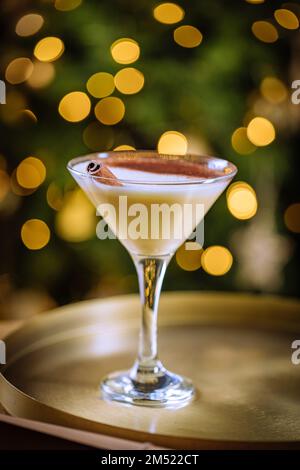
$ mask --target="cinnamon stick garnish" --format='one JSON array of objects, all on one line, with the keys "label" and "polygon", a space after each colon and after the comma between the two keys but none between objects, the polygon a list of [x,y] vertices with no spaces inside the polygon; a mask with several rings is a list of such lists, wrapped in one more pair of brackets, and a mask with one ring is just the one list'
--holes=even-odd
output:
[{"label": "cinnamon stick garnish", "polygon": [[100,181],[105,184],[115,186],[120,186],[122,185],[116,176],[112,173],[108,167],[101,162],[96,161],[92,161],[87,165],[87,170],[88,174],[94,177],[99,177],[104,178]]}]

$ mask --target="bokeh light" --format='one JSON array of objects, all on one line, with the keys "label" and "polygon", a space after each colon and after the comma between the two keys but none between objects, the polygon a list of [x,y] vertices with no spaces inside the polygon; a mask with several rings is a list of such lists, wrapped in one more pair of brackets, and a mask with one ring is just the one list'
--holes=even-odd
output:
[{"label": "bokeh light", "polygon": [[94,151],[107,150],[111,148],[114,142],[114,135],[112,129],[106,126],[101,125],[98,121],[90,122],[83,132],[83,139],[84,143],[87,147],[89,149]]},{"label": "bokeh light", "polygon": [[231,269],[233,262],[233,258],[231,253],[226,247],[215,245],[216,246],[211,246],[205,249],[201,257],[201,263],[203,268],[208,274],[216,276],[220,276],[225,274]]},{"label": "bokeh light", "polygon": [[183,9],[178,5],[174,3],[168,2],[164,2],[166,3],[162,3],[154,8],[153,13],[155,19],[160,22],[166,24],[174,24],[180,22],[184,17],[185,13]]},{"label": "bokeh light", "polygon": [[187,25],[186,25],[176,28],[173,34],[174,36],[174,41],[179,45],[186,48],[193,48],[198,46],[201,44],[203,37],[200,31],[195,27]]},{"label": "bokeh light", "polygon": [[1,169],[0,172],[0,203],[4,200],[10,189],[10,179],[8,175],[5,171]]},{"label": "bokeh light", "polygon": [[116,124],[122,120],[125,114],[125,106],[123,102],[120,98],[114,97],[107,97],[99,101],[95,107],[95,114],[97,119],[102,123],[106,125],[112,125]]},{"label": "bokeh light", "polygon": [[114,79],[115,85],[118,90],[119,91],[124,94],[134,94],[139,92],[143,88],[144,84],[144,75],[138,70],[131,67],[121,69],[116,75]]},{"label": "bokeh light", "polygon": [[19,185],[19,184],[16,177],[16,168],[12,173],[10,177],[10,184],[12,192],[18,196],[28,196],[32,194],[36,189],[36,188],[31,189],[25,188]]},{"label": "bokeh light", "polygon": [[55,1],[54,5],[57,10],[62,11],[70,11],[75,9],[82,4],[82,0],[55,0]]},{"label": "bokeh light", "polygon": [[177,250],[176,255],[176,259],[177,263],[183,270],[190,271],[195,271],[201,267],[201,256],[203,252],[201,245],[196,242],[186,242]]},{"label": "bokeh light", "polygon": [[63,204],[63,194],[59,186],[54,182],[53,182],[48,186],[47,190],[46,197],[48,205],[53,209],[57,211],[61,209]]},{"label": "bokeh light", "polygon": [[167,154],[182,155],[186,154],[187,152],[188,143],[186,137],[182,133],[175,131],[167,131],[163,133],[159,139],[157,148],[159,153],[163,154]]},{"label": "bokeh light", "polygon": [[242,155],[247,155],[253,153],[256,149],[257,147],[251,142],[250,141],[247,136],[247,128],[245,127],[240,127],[233,132],[231,139],[231,143],[234,150],[238,153]]},{"label": "bokeh light", "polygon": [[137,42],[130,38],[122,38],[115,41],[111,46],[110,51],[111,49],[111,54],[113,58],[117,63],[124,64],[129,64],[134,62],[139,59],[140,53],[140,48]]},{"label": "bokeh light", "polygon": [[87,83],[87,89],[91,95],[97,98],[102,98],[108,96],[113,93],[115,87],[114,78],[112,74],[104,72],[99,72],[92,75],[89,79]]},{"label": "bokeh light", "polygon": [[39,41],[36,45],[34,49],[34,54],[37,59],[43,62],[51,62],[56,60],[60,58],[64,51],[64,44],[62,40],[57,37],[45,37]]},{"label": "bokeh light", "polygon": [[255,37],[261,41],[267,43],[272,43],[276,42],[279,36],[278,37],[278,32],[275,26],[271,23],[267,21],[257,21],[253,23],[252,27],[252,31]]},{"label": "bokeh light", "polygon": [[27,37],[36,34],[42,27],[44,23],[44,21],[43,17],[39,14],[31,13],[32,14],[27,14],[20,18],[16,25],[15,32],[16,30],[16,34],[22,37]]},{"label": "bokeh light", "polygon": [[50,230],[47,224],[43,221],[39,219],[31,219],[26,221],[23,225],[21,229],[21,238],[24,244],[28,249],[33,250],[38,250],[46,246],[50,239]]},{"label": "bokeh light", "polygon": [[256,194],[254,189],[247,183],[239,181],[240,182],[236,182],[229,186],[226,193],[227,205],[229,210],[232,215],[238,219],[242,220],[246,220],[252,218],[256,214],[258,206]]},{"label": "bokeh light", "polygon": [[55,225],[57,234],[63,239],[70,242],[81,242],[89,239],[95,236],[96,230],[95,209],[80,188],[77,188],[66,196],[62,208],[56,215],[56,220]]},{"label": "bokeh light", "polygon": [[41,160],[35,157],[28,157],[23,160],[18,166],[16,172],[16,178],[19,185],[26,189],[32,189],[36,188],[42,184],[46,177],[46,170],[45,166]]},{"label": "bokeh light", "polygon": [[256,4],[261,4],[265,2],[265,0],[246,0],[247,3]]},{"label": "bokeh light", "polygon": [[134,147],[130,145],[124,144],[125,145],[120,145],[114,148],[113,150],[116,151],[132,151],[130,150],[134,151],[136,150],[135,147]]},{"label": "bokeh light", "polygon": [[34,112],[29,109],[25,109],[20,111],[20,116],[21,120],[23,117],[23,120],[25,123],[28,122],[36,124],[38,120],[36,114],[35,116]]},{"label": "bokeh light", "polygon": [[247,134],[248,138],[254,145],[259,146],[266,146],[273,142],[276,136],[275,128],[271,122],[267,119],[263,117],[256,117],[251,120],[247,127]]},{"label": "bokeh light", "polygon": [[22,57],[12,60],[6,69],[5,76],[7,82],[13,84],[19,84],[27,80],[31,75],[33,71],[34,67],[32,62],[29,58]]},{"label": "bokeh light", "polygon": [[287,228],[292,232],[296,233],[300,233],[300,203],[294,203],[289,206],[286,210],[284,214],[284,221]]},{"label": "bokeh light", "polygon": [[27,82],[30,87],[36,89],[43,88],[49,85],[53,80],[55,76],[55,69],[53,64],[45,62],[33,61],[33,71],[31,75],[28,79]]},{"label": "bokeh light", "polygon": [[275,10],[274,15],[277,22],[283,27],[290,30],[295,30],[299,28],[299,21],[296,15],[291,11],[287,9],[281,8],[283,9],[279,9]]},{"label": "bokeh light", "polygon": [[261,93],[264,98],[268,101],[273,104],[277,104],[281,103],[286,100],[288,96],[288,92],[286,87],[282,81],[275,77],[265,77],[261,83],[260,88]]},{"label": "bokeh light", "polygon": [[70,122],[77,122],[81,121],[86,118],[89,114],[91,109],[91,103],[89,98],[87,94],[79,91],[75,91],[68,94],[64,96],[61,100],[59,104],[58,110],[60,115],[66,120]]}]

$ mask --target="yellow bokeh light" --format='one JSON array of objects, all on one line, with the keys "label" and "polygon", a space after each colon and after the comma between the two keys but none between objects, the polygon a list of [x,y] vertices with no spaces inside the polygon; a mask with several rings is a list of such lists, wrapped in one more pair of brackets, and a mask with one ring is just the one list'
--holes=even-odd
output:
[{"label": "yellow bokeh light", "polygon": [[18,166],[16,172],[16,178],[19,185],[26,189],[32,189],[36,188],[42,184],[45,179],[46,175],[46,170],[45,166],[42,161],[37,158],[33,157],[28,157],[23,160]]},{"label": "yellow bokeh light", "polygon": [[134,62],[139,59],[140,52],[140,48],[137,42],[130,38],[121,38],[113,43],[110,48],[112,57],[117,63],[124,64],[129,64]]},{"label": "yellow bokeh light", "polygon": [[26,221],[23,225],[21,229],[21,238],[24,244],[28,249],[33,250],[38,250],[46,246],[50,239],[50,231],[48,225],[43,221],[39,219],[31,219]]},{"label": "yellow bokeh light", "polygon": [[134,151],[136,150],[133,146],[124,144],[125,145],[120,145],[114,148],[113,150],[116,151],[132,151],[130,150]]},{"label": "yellow bokeh light", "polygon": [[97,151],[109,150],[112,146],[114,141],[114,137],[113,132],[111,128],[106,126],[102,126],[98,121],[93,121],[87,126],[83,132],[83,139],[84,143],[90,150]]},{"label": "yellow bokeh light", "polygon": [[238,219],[242,220],[246,220],[252,218],[256,214],[258,206],[256,194],[254,189],[248,184],[244,182],[234,182],[228,189],[226,195],[228,208],[232,215]]},{"label": "yellow bokeh light", "polygon": [[290,30],[294,30],[299,28],[299,21],[296,15],[292,11],[282,8],[284,9],[279,9],[275,10],[274,15],[277,22],[283,27]]},{"label": "yellow bokeh light", "polygon": [[287,228],[292,232],[296,233],[300,233],[300,203],[294,203],[289,206],[286,210],[284,214],[284,221]]},{"label": "yellow bokeh light", "polygon": [[242,155],[247,155],[252,153],[256,150],[256,146],[252,144],[249,140],[247,136],[247,128],[245,127],[240,127],[233,132],[231,139],[231,143],[234,150],[238,153]]},{"label": "yellow bokeh light", "polygon": [[53,181],[49,186],[47,190],[46,197],[48,205],[53,209],[57,211],[61,209],[63,204],[63,195],[61,190]]},{"label": "yellow bokeh light", "polygon": [[58,235],[63,239],[70,242],[81,242],[90,239],[95,235],[96,231],[95,209],[80,188],[76,189],[66,196],[64,201],[63,206],[56,216],[56,221],[55,225]]},{"label": "yellow bokeh light", "polygon": [[175,131],[167,131],[161,135],[160,139],[159,139],[157,148],[159,153],[164,154],[183,155],[187,153],[187,149],[188,143],[186,137],[182,133]]},{"label": "yellow bokeh light", "polygon": [[62,40],[57,37],[45,37],[39,41],[36,45],[34,49],[34,54],[37,59],[43,62],[51,62],[56,60],[60,58],[64,51],[64,44]]},{"label": "yellow bokeh light", "polygon": [[91,103],[89,98],[87,94],[83,92],[76,91],[68,94],[64,96],[61,100],[59,104],[58,110],[60,115],[66,120],[70,122],[77,122],[81,121],[86,118],[89,114],[91,109]]},{"label": "yellow bokeh light", "polygon": [[107,97],[98,102],[95,108],[95,114],[98,120],[103,124],[108,125],[112,125],[116,124],[122,120],[125,114],[125,106],[123,102],[120,98],[114,97]]},{"label": "yellow bokeh light", "polygon": [[261,4],[265,2],[265,0],[245,0],[249,3],[254,4]]},{"label": "yellow bokeh light", "polygon": [[288,96],[287,90],[283,82],[275,77],[265,77],[261,83],[260,88],[261,93],[264,98],[268,101],[273,104],[278,104],[286,100]]},{"label": "yellow bokeh light", "polygon": [[208,274],[216,276],[220,276],[226,274],[230,270],[233,263],[233,258],[231,252],[225,247],[216,245],[206,248],[202,254],[201,263],[203,268]]},{"label": "yellow bokeh light", "polygon": [[0,203],[4,200],[10,189],[10,179],[8,175],[5,171],[1,170],[0,171]]},{"label": "yellow bokeh light", "polygon": [[37,123],[38,120],[36,115],[29,109],[25,109],[20,112],[20,117],[23,118],[24,118],[25,122],[31,121],[29,122],[33,123]]},{"label": "yellow bokeh light", "polygon": [[273,142],[276,136],[275,129],[273,125],[268,119],[261,117],[256,117],[251,120],[247,127],[247,134],[248,138],[254,145],[259,146],[266,146]]},{"label": "yellow bokeh light", "polygon": [[176,28],[173,34],[175,42],[179,45],[183,47],[189,48],[193,48],[198,46],[201,44],[203,37],[200,31],[195,27],[187,25],[186,25]]},{"label": "yellow bokeh light", "polygon": [[34,67],[32,61],[28,58],[21,57],[13,60],[6,68],[5,77],[7,81],[12,84],[19,84],[29,79],[33,71]]},{"label": "yellow bokeh light", "polygon": [[252,27],[252,31],[256,38],[266,43],[272,43],[276,42],[279,36],[276,27],[271,23],[267,21],[257,21],[253,23]]},{"label": "yellow bokeh light", "polygon": [[54,5],[57,10],[62,11],[69,11],[73,10],[82,4],[82,0],[55,0],[55,1]]},{"label": "yellow bokeh light", "polygon": [[100,72],[92,75],[89,79],[87,83],[87,89],[91,95],[97,98],[102,98],[108,96],[113,93],[115,88],[114,77],[109,73],[104,72]]},{"label": "yellow bokeh light", "polygon": [[155,7],[153,11],[154,18],[158,21],[165,24],[174,24],[180,22],[184,17],[185,13],[183,9],[178,5],[174,3],[169,2],[165,2]]},{"label": "yellow bokeh light", "polygon": [[115,76],[114,80],[116,88],[123,94],[134,94],[139,92],[143,88],[144,84],[144,75],[138,70],[129,66],[128,68],[124,68],[118,72]]},{"label": "yellow bokeh light", "polygon": [[33,14],[27,14],[20,18],[15,28],[16,34],[22,37],[27,37],[36,34],[42,27],[44,23],[44,19],[41,15],[32,13]]},{"label": "yellow bokeh light", "polygon": [[55,76],[55,69],[53,64],[45,62],[34,61],[33,66],[33,71],[27,82],[30,87],[36,89],[43,88],[47,86],[51,83]]},{"label": "yellow bokeh light", "polygon": [[183,269],[187,271],[195,271],[201,267],[201,256],[203,252],[201,245],[195,242],[186,242],[177,250],[176,255],[176,260],[178,265]]}]

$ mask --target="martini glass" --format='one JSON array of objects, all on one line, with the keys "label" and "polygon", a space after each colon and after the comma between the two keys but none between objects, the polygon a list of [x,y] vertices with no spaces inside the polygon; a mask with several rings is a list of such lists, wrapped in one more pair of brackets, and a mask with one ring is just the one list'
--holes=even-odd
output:
[{"label": "martini glass", "polygon": [[[237,171],[236,167],[228,161],[219,158],[193,155],[164,155],[151,151],[98,153],[76,158],[69,162],[68,169],[78,184],[88,196],[107,223],[112,233],[116,235],[131,255],[137,271],[142,309],[142,317],[139,341],[138,356],[131,370],[111,373],[102,380],[100,388],[103,398],[130,404],[159,407],[181,407],[188,403],[195,395],[195,388],[190,380],[166,369],[158,358],[157,347],[157,317],[159,300],[163,279],[168,264],[177,249],[201,221],[206,213],[231,181]],[[151,209],[157,204],[161,207],[182,208],[188,206],[194,209],[198,204],[204,209],[200,212],[194,211],[187,220],[181,216],[175,219],[170,212],[168,237],[163,234],[167,218],[160,225],[158,220],[153,220],[154,214]],[[131,215],[140,208],[139,224],[147,227],[147,235],[136,231],[133,233],[128,230],[130,216],[128,210],[133,207],[135,208]],[[87,171],[91,164],[110,170],[91,174]],[[126,201],[126,210],[124,213],[124,201]],[[155,229],[149,232],[149,225]]]}]

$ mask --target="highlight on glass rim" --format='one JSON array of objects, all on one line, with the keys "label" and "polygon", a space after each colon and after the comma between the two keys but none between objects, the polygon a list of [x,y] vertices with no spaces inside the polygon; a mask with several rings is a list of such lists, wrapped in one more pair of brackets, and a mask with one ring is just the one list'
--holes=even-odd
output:
[{"label": "highlight on glass rim", "polygon": [[300,206],[298,168],[300,116],[300,5],[297,1],[243,0],[185,2],[103,0],[1,0],[0,17],[2,53],[0,60],[0,409],[0,458],[9,464],[38,461],[41,455],[55,464],[65,458],[83,468],[88,463],[115,464],[196,464],[218,460],[219,450],[246,451],[233,457],[245,460],[256,450],[283,450],[300,449],[299,383],[300,379]]}]

